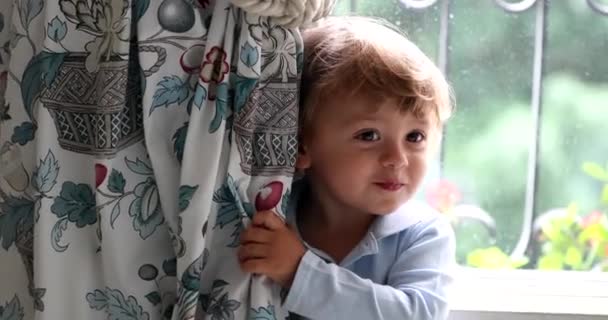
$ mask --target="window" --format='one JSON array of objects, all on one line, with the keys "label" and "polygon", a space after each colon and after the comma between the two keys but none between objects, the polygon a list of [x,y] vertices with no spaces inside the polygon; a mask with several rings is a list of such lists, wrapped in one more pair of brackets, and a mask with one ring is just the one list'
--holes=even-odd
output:
[{"label": "window", "polygon": [[[593,315],[608,315],[608,291],[596,288],[597,283],[608,286],[608,264],[608,61],[608,1],[592,0],[338,0],[335,15],[352,13],[383,18],[398,26],[430,56],[434,57],[454,87],[457,104],[456,113],[446,127],[441,161],[430,175],[419,196],[440,209],[453,223],[458,240],[457,256],[466,282],[457,289],[467,291],[458,298],[454,319],[502,319],[500,313],[513,312],[508,318],[528,319],[531,313],[555,314],[554,319],[595,319]],[[476,318],[459,310],[477,310]]]}]

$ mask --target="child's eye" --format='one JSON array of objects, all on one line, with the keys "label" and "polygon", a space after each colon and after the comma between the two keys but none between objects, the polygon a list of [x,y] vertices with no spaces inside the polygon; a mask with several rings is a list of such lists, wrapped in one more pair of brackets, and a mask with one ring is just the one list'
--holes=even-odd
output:
[{"label": "child's eye", "polygon": [[367,131],[365,131],[358,134],[357,134],[355,138],[359,140],[366,141],[376,141],[380,139],[378,132],[371,130]]},{"label": "child's eye", "polygon": [[417,131],[410,132],[412,133],[407,134],[406,139],[409,142],[415,143],[419,143],[426,139],[425,135],[421,132]]}]

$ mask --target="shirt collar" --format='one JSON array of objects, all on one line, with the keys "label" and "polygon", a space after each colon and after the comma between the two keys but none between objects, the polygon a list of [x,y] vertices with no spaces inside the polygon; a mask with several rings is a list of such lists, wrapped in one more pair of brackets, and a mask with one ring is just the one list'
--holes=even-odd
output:
[{"label": "shirt collar", "polygon": [[424,203],[417,200],[410,200],[400,207],[394,212],[386,215],[378,216],[370,228],[370,231],[376,240],[401,232],[410,227],[421,222],[430,220],[438,214],[429,206]]},{"label": "shirt collar", "polygon": [[[403,231],[408,228],[418,223],[429,220],[437,216],[437,212],[425,203],[417,200],[410,200],[400,207],[395,212],[385,215],[379,216],[374,221],[369,230],[373,239],[377,241],[381,239]],[[302,189],[306,183],[303,181],[296,181],[293,185],[290,201],[286,215],[287,222],[293,226],[297,227],[295,216],[298,203]]]}]

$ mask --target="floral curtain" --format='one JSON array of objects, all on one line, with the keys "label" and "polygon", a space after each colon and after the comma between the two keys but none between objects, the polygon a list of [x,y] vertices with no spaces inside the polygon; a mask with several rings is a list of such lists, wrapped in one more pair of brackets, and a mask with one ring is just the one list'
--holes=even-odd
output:
[{"label": "floral curtain", "polygon": [[295,164],[298,98],[297,83],[301,68],[301,40],[297,31],[272,24],[272,20],[243,12],[225,0],[0,0],[0,319],[285,319],[286,313],[280,309],[281,291],[266,279],[241,273],[235,254],[239,234],[255,210],[272,209],[283,215]]}]

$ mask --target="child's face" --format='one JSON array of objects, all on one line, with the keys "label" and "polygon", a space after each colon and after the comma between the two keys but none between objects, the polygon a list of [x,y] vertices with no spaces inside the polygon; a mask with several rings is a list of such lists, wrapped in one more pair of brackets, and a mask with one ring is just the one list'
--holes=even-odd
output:
[{"label": "child's face", "polygon": [[430,114],[418,119],[412,113],[400,111],[393,100],[387,100],[380,102],[365,98],[353,97],[333,100],[316,108],[309,133],[304,136],[302,148],[297,164],[299,169],[306,169],[316,194],[323,198],[321,201],[330,201],[333,208],[337,206],[347,210],[354,210],[377,215],[391,213],[412,197],[426,173],[428,163],[432,156],[440,138],[440,130],[434,117]]}]

